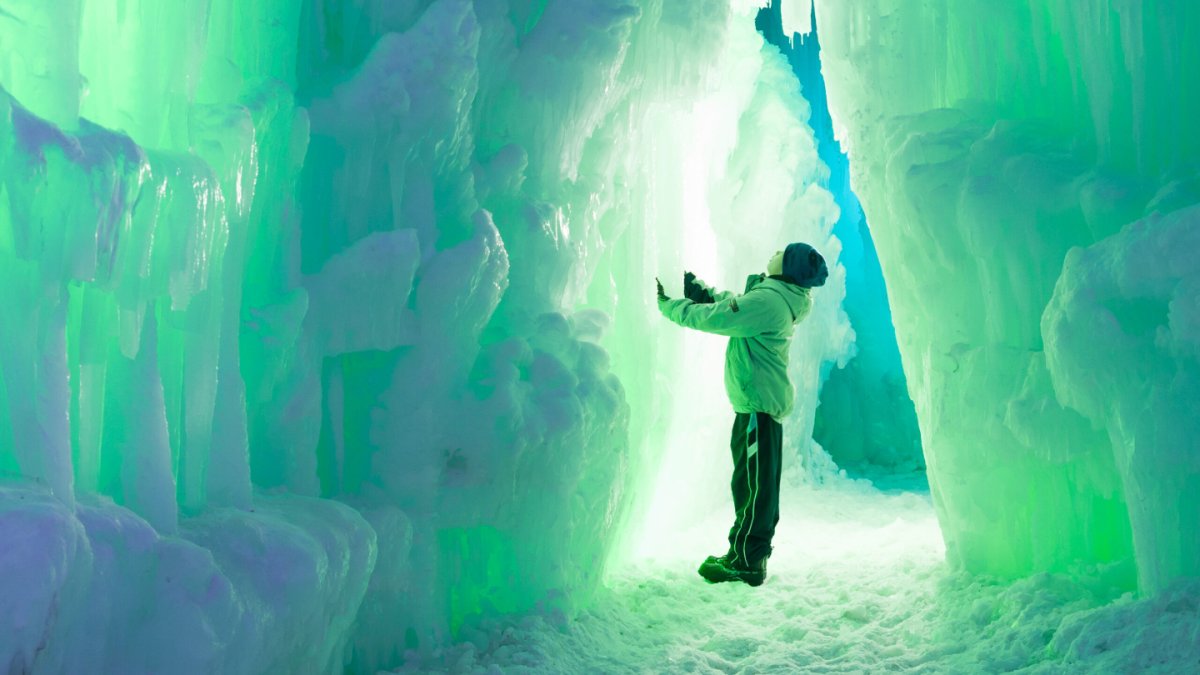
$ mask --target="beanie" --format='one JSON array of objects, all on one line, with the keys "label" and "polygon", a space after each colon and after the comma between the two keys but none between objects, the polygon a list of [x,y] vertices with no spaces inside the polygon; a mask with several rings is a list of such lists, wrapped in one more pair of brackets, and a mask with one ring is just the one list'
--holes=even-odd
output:
[{"label": "beanie", "polygon": [[804,243],[792,243],[787,246],[784,252],[782,266],[783,275],[787,276],[795,283],[800,286],[809,288],[823,286],[828,276],[828,270],[825,260],[814,248]]}]

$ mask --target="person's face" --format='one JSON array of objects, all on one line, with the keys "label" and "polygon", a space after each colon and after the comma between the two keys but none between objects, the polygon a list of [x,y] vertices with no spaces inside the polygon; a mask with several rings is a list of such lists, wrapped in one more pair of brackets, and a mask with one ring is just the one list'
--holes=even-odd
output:
[{"label": "person's face", "polygon": [[768,275],[778,275],[782,274],[783,255],[783,251],[781,250],[775,253],[769,260],[767,264],[767,269]]}]

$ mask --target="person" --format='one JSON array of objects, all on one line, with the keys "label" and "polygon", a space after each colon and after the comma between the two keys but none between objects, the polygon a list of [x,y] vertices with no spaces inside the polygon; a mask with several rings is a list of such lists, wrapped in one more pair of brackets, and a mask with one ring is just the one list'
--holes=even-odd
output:
[{"label": "person", "polygon": [[714,290],[687,271],[684,275],[684,298],[669,298],[656,278],[659,311],[679,326],[730,337],[725,356],[725,389],[735,413],[731,443],[734,467],[731,485],[736,516],[728,535],[729,547],[725,555],[708,557],[697,572],[710,583],[740,581],[756,587],[766,580],[766,568],[777,524],[782,450],[782,420],[793,408],[794,390],[787,374],[789,348],[795,325],[810,313],[812,289],[823,285],[829,273],[824,258],[806,243],[793,243],[773,255],[767,264],[767,274],[750,275],[742,295]]}]

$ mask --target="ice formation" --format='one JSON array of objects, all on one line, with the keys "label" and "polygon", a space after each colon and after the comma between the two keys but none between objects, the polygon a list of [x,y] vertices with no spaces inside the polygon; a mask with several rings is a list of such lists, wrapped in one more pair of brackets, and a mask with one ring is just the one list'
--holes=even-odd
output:
[{"label": "ice formation", "polygon": [[833,116],[848,147],[855,186],[870,217],[893,308],[896,330],[920,424],[933,492],[950,559],[970,570],[1011,576],[1090,564],[1115,565],[1146,594],[1160,591],[1176,578],[1200,575],[1195,484],[1200,447],[1191,410],[1196,406],[1195,262],[1185,253],[1197,229],[1199,137],[1190,128],[1200,109],[1197,63],[1190,50],[1200,15],[1192,4],[1081,2],[1051,5],[945,1],[909,3],[816,1]]},{"label": "ice formation", "polygon": [[[753,30],[754,3],[456,0],[409,3],[71,0],[6,2],[0,15],[0,321],[0,538],[0,660],[9,670],[139,672],[373,672],[440,643],[469,620],[542,606],[572,608],[587,600],[610,559],[622,558],[645,531],[672,527],[680,512],[652,511],[652,499],[691,493],[689,478],[721,486],[723,463],[694,461],[706,427],[728,425],[728,404],[692,357],[721,350],[721,341],[665,330],[653,306],[655,275],[677,290],[684,268],[732,287],[789,240],[810,240],[835,264],[837,213],[788,63]],[[843,312],[844,272],[835,266],[792,359],[801,388],[790,457],[808,456],[820,371],[849,353],[852,335]],[[667,434],[701,419],[690,435]]]},{"label": "ice formation", "polygon": [[[830,169],[826,182],[840,210],[834,233],[842,245],[841,260],[846,271],[846,295],[844,307],[854,332],[853,358],[830,364],[837,367],[822,373],[820,404],[814,423],[814,437],[840,468],[862,475],[876,476],[920,470],[923,462],[915,410],[909,397],[880,264],[862,207],[851,185],[849,161],[836,137],[828,107],[827,85],[821,67],[821,46],[812,3],[775,1],[758,13],[755,23],[768,42],[782,50],[795,72],[804,97],[812,106],[811,126],[817,142],[820,159]],[[810,13],[803,30],[794,27],[789,10],[807,5]]]},{"label": "ice formation", "polygon": [[[1200,569],[1196,407],[1199,376],[1196,234],[1200,230],[1195,40],[1200,10],[1187,3],[1074,2],[1047,6],[966,0],[814,2],[832,118],[812,117],[792,67],[816,42],[793,43],[793,63],[756,33],[757,0],[2,0],[0,29],[0,666],[11,672],[364,672],[438,660],[443,644],[472,639],[497,615],[571,616],[595,597],[603,573],[634,555],[678,554],[669,536],[724,501],[728,406],[719,385],[723,340],[671,330],[653,308],[655,275],[675,294],[685,268],[722,287],[735,287],[788,240],[814,243],[833,273],[793,345],[798,406],[786,423],[790,477],[811,482],[834,468],[818,443],[818,382],[830,383],[826,424],[860,422],[835,367],[895,373],[873,261],[832,136],[848,151],[853,186],[869,217],[931,478],[933,504],[953,569],[1026,580],[1012,586],[942,595],[951,628],[971,622],[1026,647],[978,650],[998,668],[1103,653],[1122,621],[1138,620],[1186,643]],[[881,523],[872,532],[902,559],[938,565],[937,532]],[[782,3],[777,38],[808,27],[811,3]],[[876,507],[930,525],[921,500],[887,498]],[[846,453],[899,467],[899,454],[878,446]],[[870,437],[832,431],[830,446],[865,448]],[[1105,589],[1091,603],[1072,595],[1091,578]],[[682,581],[648,587],[661,594],[689,593]],[[799,643],[805,623],[789,621],[783,638]],[[746,641],[724,641],[718,652],[746,651]],[[1149,651],[1126,644],[1133,666]]]}]

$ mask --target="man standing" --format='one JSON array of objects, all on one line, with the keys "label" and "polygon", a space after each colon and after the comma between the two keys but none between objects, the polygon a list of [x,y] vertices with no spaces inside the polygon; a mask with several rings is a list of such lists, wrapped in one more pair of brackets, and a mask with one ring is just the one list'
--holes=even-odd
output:
[{"label": "man standing", "polygon": [[789,347],[795,324],[810,313],[812,288],[823,285],[829,273],[822,255],[805,243],[792,243],[769,259],[766,275],[750,275],[743,295],[715,291],[698,281],[690,272],[685,274],[684,298],[670,299],[658,282],[658,306],[663,315],[681,326],[730,337],[726,353],[725,387],[736,416],[731,440],[734,468],[731,484],[736,519],[729,533],[729,550],[722,556],[711,556],[699,567],[699,574],[711,583],[739,580],[756,587],[765,581],[767,560],[772,550],[771,543],[779,517],[778,508],[781,471],[782,428],[779,421],[791,411],[795,395],[787,373]]}]

